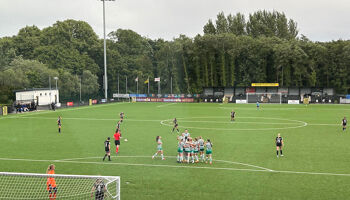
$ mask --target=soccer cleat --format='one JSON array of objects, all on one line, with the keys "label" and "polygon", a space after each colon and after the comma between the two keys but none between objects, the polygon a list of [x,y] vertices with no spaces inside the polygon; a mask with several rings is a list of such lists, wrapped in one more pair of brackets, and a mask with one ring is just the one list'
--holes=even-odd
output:
[{"label": "soccer cleat", "polygon": [[165,160],[165,158],[161,159],[164,160]]},{"label": "soccer cleat", "polygon": [[152,156],[152,159],[154,159],[154,156]]},{"label": "soccer cleat", "polygon": [[283,155],[282,153],[281,157],[285,156]]},{"label": "soccer cleat", "polygon": [[279,158],[278,154],[277,157],[278,158]]}]

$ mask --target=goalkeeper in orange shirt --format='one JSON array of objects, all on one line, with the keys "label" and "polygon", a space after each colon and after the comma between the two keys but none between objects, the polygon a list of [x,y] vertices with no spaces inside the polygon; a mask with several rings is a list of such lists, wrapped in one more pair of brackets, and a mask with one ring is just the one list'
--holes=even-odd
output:
[{"label": "goalkeeper in orange shirt", "polygon": [[[49,199],[51,200],[55,200],[56,198],[57,188],[55,178],[49,176],[47,179],[47,190],[49,193]],[[51,164],[52,165],[49,165],[47,170],[46,173],[49,174],[55,174],[55,165]]]}]

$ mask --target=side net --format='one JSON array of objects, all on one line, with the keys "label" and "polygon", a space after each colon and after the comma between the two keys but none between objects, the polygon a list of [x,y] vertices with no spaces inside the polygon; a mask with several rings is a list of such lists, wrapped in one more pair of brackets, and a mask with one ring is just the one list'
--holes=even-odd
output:
[{"label": "side net", "polygon": [[100,199],[111,200],[120,199],[120,177],[114,176],[101,176],[59,175],[22,173],[18,173],[0,172],[0,199],[7,199],[11,200],[24,199],[30,199],[37,200],[44,199],[55,200],[53,199],[62,200],[67,200]]}]

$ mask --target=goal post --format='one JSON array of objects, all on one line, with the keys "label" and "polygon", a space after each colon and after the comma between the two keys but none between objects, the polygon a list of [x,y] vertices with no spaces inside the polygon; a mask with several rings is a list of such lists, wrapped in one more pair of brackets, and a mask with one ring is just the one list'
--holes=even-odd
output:
[{"label": "goal post", "polygon": [[246,93],[246,97],[247,103],[257,103],[255,102],[264,103],[277,103],[281,104],[282,102],[282,93],[269,93],[265,92],[267,93]]},{"label": "goal post", "polygon": [[[49,199],[66,200],[70,200],[97,199],[96,195],[99,195],[99,199],[110,200],[120,200],[120,177],[116,176],[99,176],[77,175],[47,174],[24,173],[0,172],[0,199],[18,200],[19,199],[30,199],[34,200]],[[47,182],[54,180],[56,187],[49,186]]]}]

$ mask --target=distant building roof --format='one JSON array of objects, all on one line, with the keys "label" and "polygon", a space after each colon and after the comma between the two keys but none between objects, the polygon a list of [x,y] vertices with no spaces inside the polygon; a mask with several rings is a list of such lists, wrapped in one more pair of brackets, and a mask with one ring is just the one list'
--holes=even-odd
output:
[{"label": "distant building roof", "polygon": [[[22,92],[37,91],[50,90],[50,88],[24,88],[26,89],[18,90],[14,90],[14,92]],[[56,90],[56,88],[51,88],[51,90]]]}]

